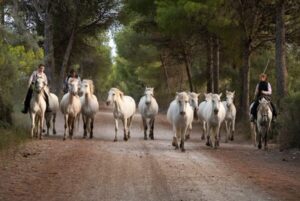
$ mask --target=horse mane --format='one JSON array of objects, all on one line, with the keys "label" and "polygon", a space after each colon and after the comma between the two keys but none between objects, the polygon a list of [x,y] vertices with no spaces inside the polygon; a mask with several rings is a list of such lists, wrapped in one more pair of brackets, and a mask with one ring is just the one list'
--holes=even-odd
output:
[{"label": "horse mane", "polygon": [[90,93],[93,94],[94,94],[94,86],[93,81],[88,79],[85,79],[81,82],[87,82],[89,86],[90,90]]}]

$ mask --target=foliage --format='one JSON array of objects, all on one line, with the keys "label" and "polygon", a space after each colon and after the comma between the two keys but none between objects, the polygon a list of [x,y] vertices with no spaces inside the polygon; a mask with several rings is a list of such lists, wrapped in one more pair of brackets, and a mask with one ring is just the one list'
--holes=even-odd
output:
[{"label": "foliage", "polygon": [[297,92],[292,94],[288,97],[284,99],[283,104],[283,108],[282,112],[280,116],[280,121],[281,125],[280,130],[279,141],[282,149],[283,148],[296,147],[300,148],[300,118],[299,120],[300,112],[300,93],[299,91]]}]

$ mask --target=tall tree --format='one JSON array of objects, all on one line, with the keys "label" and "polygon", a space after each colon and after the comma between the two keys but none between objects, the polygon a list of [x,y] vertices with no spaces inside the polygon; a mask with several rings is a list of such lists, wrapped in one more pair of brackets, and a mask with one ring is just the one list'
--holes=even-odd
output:
[{"label": "tall tree", "polygon": [[276,33],[275,54],[275,60],[277,80],[277,94],[279,99],[278,103],[280,103],[280,100],[287,95],[288,90],[287,87],[287,78],[288,74],[286,64],[286,50],[285,46],[286,41],[285,34],[285,23],[284,19],[285,13],[285,0],[278,0],[276,4]]}]

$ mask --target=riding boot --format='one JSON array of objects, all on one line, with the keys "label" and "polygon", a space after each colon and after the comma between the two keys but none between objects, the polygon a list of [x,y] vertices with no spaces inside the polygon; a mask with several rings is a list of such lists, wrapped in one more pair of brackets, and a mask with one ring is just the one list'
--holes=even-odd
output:
[{"label": "riding boot", "polygon": [[49,106],[49,97],[47,93],[45,91],[44,93],[46,105],[46,112],[51,112],[51,110]]},{"label": "riding boot", "polygon": [[257,108],[259,103],[258,100],[256,100],[253,105],[250,112],[251,114],[250,122],[251,120],[251,122],[255,122],[255,121],[257,118]]},{"label": "riding boot", "polygon": [[24,103],[24,107],[21,112],[25,114],[28,112],[30,105],[31,98],[33,93],[33,91],[31,87],[28,88],[30,89],[28,89]]},{"label": "riding boot", "polygon": [[272,115],[273,113],[272,121],[275,122],[277,118],[277,111],[275,105],[271,102],[270,102],[272,109]]}]

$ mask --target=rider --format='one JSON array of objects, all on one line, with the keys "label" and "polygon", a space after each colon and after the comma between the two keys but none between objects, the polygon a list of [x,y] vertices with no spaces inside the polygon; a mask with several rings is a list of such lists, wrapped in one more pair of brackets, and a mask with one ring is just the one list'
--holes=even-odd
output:
[{"label": "rider", "polygon": [[63,90],[65,94],[66,93],[68,92],[68,87],[69,79],[71,78],[75,78],[79,80],[80,83],[80,78],[76,71],[73,69],[71,69],[68,76],[65,78],[64,82],[64,86]]},{"label": "rider", "polygon": [[[46,86],[48,83],[46,74],[44,73],[45,67],[43,64],[39,64],[38,68],[32,73],[29,79],[28,84],[28,89],[26,97],[24,103],[24,109],[23,107],[22,113],[26,114],[27,113],[30,106],[30,103],[33,92],[33,88],[36,81],[38,77],[42,77],[45,81]],[[46,103],[46,112],[51,112],[51,111],[49,107],[49,102],[48,95],[44,90],[44,94]]]},{"label": "rider", "polygon": [[260,81],[256,86],[255,93],[255,100],[253,105],[251,109],[251,122],[254,122],[257,118],[257,108],[259,104],[259,100],[264,97],[266,100],[270,101],[270,104],[272,108],[273,118],[271,119],[275,120],[277,116],[276,108],[275,107],[271,101],[272,90],[271,85],[268,81],[267,83],[267,75],[263,73],[259,75]]}]

